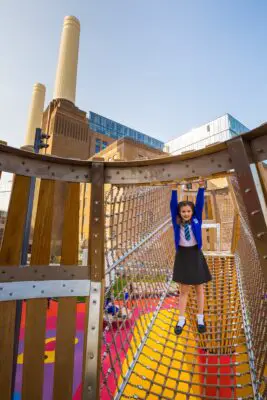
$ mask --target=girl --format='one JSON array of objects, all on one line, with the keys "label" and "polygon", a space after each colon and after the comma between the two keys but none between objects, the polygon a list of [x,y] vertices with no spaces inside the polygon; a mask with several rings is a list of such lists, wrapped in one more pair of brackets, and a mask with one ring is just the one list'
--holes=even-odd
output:
[{"label": "girl", "polygon": [[177,190],[172,190],[170,206],[174,233],[176,252],[173,275],[173,281],[180,283],[180,288],[179,311],[180,313],[178,322],[175,328],[175,334],[180,335],[186,322],[184,317],[190,285],[194,285],[196,290],[198,309],[197,320],[198,332],[202,333],[206,332],[206,326],[203,313],[204,307],[204,284],[212,279],[206,260],[201,250],[202,246],[202,236],[201,232],[202,220],[202,213],[204,205],[204,193],[205,181],[200,181],[195,205],[189,201],[183,201],[178,203],[177,194]]}]

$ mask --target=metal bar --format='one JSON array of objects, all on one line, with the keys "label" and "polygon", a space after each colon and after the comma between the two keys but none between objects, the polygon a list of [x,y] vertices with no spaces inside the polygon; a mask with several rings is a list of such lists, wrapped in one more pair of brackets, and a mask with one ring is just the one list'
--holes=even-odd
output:
[{"label": "metal bar", "polygon": [[267,229],[264,217],[264,211],[261,206],[260,198],[250,166],[251,160],[251,154],[249,145],[243,141],[242,137],[236,138],[238,139],[233,140],[228,143],[228,150],[232,160],[233,167],[235,169],[243,200],[246,210],[251,230],[255,239],[255,244],[259,255],[262,272],[266,282],[267,282]]},{"label": "metal bar", "polygon": [[0,267],[0,284],[3,282],[16,282],[31,281],[62,280],[70,281],[73,280],[89,280],[88,266],[83,266],[73,265],[66,268],[63,266],[59,266],[45,265],[43,266],[31,266],[31,268],[23,268],[4,266]]},{"label": "metal bar", "polygon": [[90,229],[89,252],[91,272],[91,284],[89,304],[89,315],[87,329],[87,338],[85,335],[85,344],[86,345],[84,375],[83,379],[82,396],[82,400],[96,400],[100,398],[100,386],[101,352],[103,321],[104,285],[105,262],[104,257],[104,191],[104,164],[96,161],[95,157],[92,167],[92,184],[90,204]]},{"label": "metal bar", "polygon": [[18,300],[39,298],[62,297],[89,296],[90,288],[90,280],[73,280],[59,280],[29,281],[18,282],[0,283],[0,301],[5,301]]}]

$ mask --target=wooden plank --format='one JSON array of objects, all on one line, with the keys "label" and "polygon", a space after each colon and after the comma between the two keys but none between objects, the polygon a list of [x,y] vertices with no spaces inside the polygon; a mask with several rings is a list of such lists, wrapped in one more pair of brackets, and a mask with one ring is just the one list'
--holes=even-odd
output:
[{"label": "wooden plank", "polygon": [[217,223],[221,223],[220,215],[217,202],[216,193],[215,191],[212,191],[211,197],[212,199],[212,210],[214,211],[212,211],[214,218],[215,219]]},{"label": "wooden plank", "polygon": [[[14,266],[20,264],[20,260],[23,237],[24,227],[26,216],[29,192],[30,184],[30,177],[15,176],[13,183],[7,219],[4,234],[0,255],[0,265],[7,265]],[[1,399],[11,399],[11,394],[12,371],[13,359],[14,333],[15,325],[16,302],[14,301],[10,301],[6,302],[0,302],[0,387]]]},{"label": "wooden plank", "polygon": [[208,251],[209,250],[208,246],[207,233],[207,229],[205,228],[206,229],[202,229],[202,246],[204,251]]},{"label": "wooden plank", "polygon": [[[45,335],[46,327],[46,321],[47,299],[27,300],[24,348],[24,357],[22,387],[22,400],[27,400],[31,399],[38,400],[42,400],[43,384],[44,360]],[[52,228],[54,185],[55,181],[43,180],[41,182],[35,226],[32,247],[31,265],[41,265],[48,264],[50,259],[51,232]]]},{"label": "wooden plank", "polygon": [[[73,373],[74,363],[75,336],[76,330],[76,297],[70,298],[60,298],[58,302],[57,328],[54,378],[53,397],[54,400],[72,400]],[[79,223],[79,213],[80,191],[80,187],[79,183],[68,183],[67,194],[65,205],[62,244],[61,264],[65,265],[78,264]]]},{"label": "wooden plank", "polygon": [[212,220],[210,219],[214,219],[213,213],[212,210],[212,205],[211,196],[209,195],[210,196],[206,196],[207,208],[207,219]]},{"label": "wooden plank", "polygon": [[234,217],[233,228],[231,244],[231,253],[234,254],[237,248],[238,242],[240,235],[240,219],[239,214],[235,213]]},{"label": "wooden plank", "polygon": [[216,249],[217,251],[220,249],[217,249],[217,228],[210,228],[209,231],[210,242],[210,246],[209,250],[211,251],[215,251]]}]

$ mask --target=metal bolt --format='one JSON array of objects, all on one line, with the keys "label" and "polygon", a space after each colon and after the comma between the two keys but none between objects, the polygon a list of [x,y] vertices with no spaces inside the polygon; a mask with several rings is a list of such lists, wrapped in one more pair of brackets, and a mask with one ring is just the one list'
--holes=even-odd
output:
[{"label": "metal bolt", "polygon": [[257,237],[260,238],[265,234],[265,232],[261,232],[257,234]]},{"label": "metal bolt", "polygon": [[250,188],[246,188],[245,191],[245,193],[248,193],[252,190]]},{"label": "metal bolt", "polygon": [[98,222],[100,220],[98,219],[100,218],[96,217],[94,218],[95,222]]},{"label": "metal bolt", "polygon": [[255,210],[251,212],[251,215],[254,215],[259,213],[261,211],[259,210]]},{"label": "metal bolt", "polygon": [[90,353],[89,356],[90,359],[93,359],[94,358],[94,354],[92,353]]},{"label": "metal bolt", "polygon": [[92,386],[88,386],[88,388],[87,388],[90,393],[92,390]]},{"label": "metal bolt", "polygon": [[95,326],[92,326],[91,329],[94,330],[95,330]]},{"label": "metal bolt", "polygon": [[95,204],[98,205],[99,203],[99,201],[97,200],[95,200]]}]

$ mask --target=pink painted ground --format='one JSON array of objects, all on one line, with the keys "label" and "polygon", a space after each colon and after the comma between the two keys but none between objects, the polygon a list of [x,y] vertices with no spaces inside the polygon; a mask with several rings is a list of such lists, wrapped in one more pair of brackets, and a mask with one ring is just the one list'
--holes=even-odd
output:
[{"label": "pink painted ground", "polygon": [[[104,342],[102,348],[102,362],[105,379],[101,375],[101,400],[111,400],[116,390],[116,383],[120,374],[121,368],[123,363],[132,338],[131,327],[141,314],[153,312],[158,303],[158,299],[145,300],[136,300],[136,305],[131,319],[119,327],[115,323],[112,327],[113,333],[109,330],[104,330]],[[56,340],[57,302],[51,301],[49,310],[47,312],[47,321],[45,353],[43,400],[48,400],[52,399],[53,378]],[[82,365],[85,308],[85,304],[77,304],[76,335],[75,357],[73,389],[73,400],[81,400],[81,395]],[[22,380],[24,334],[25,320],[25,303],[23,309],[20,337],[18,362],[14,400],[21,400],[20,396]],[[160,309],[167,309],[179,302],[177,298],[167,298]],[[218,358],[214,356],[208,356],[206,362],[206,357],[204,353],[200,351],[200,361],[211,363],[217,362]],[[226,365],[221,370],[221,372],[229,372],[229,366],[230,358],[226,356],[222,356],[220,361]],[[231,391],[227,389],[220,389],[220,396],[231,398]],[[219,380],[221,384],[229,384],[228,378]],[[208,367],[209,372],[216,372],[216,367]],[[110,357],[112,359],[115,375],[111,367]],[[208,383],[217,383],[210,378],[208,378]],[[104,354],[109,351],[111,357]],[[215,395],[211,389],[209,395]]]}]

